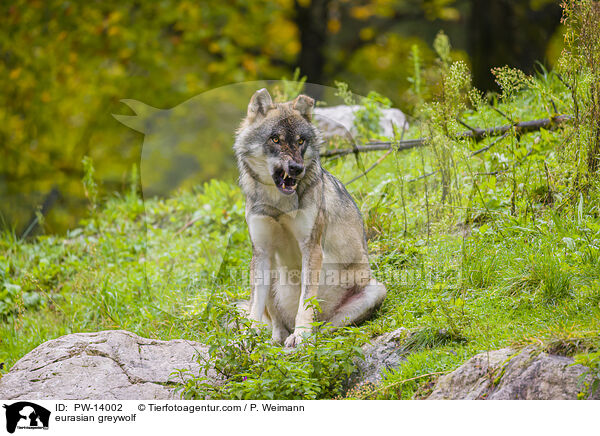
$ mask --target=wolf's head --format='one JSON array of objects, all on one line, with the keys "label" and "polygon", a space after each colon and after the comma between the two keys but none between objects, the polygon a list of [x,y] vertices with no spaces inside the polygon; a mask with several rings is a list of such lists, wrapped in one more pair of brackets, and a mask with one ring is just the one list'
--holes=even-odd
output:
[{"label": "wolf's head", "polygon": [[312,110],[315,100],[305,95],[300,95],[292,101],[283,103],[274,103],[268,91],[264,88],[257,91],[252,97],[248,106],[247,115],[238,130],[234,148],[241,172],[245,173],[264,184],[276,186],[282,194],[289,195],[294,194],[305,176],[319,161],[320,138],[316,129],[311,122]]}]

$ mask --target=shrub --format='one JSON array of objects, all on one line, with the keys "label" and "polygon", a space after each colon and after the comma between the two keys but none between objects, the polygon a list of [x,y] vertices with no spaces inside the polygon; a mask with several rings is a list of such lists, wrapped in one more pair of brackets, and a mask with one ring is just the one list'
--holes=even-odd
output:
[{"label": "shrub", "polygon": [[[345,328],[333,333],[330,326],[315,322],[315,333],[307,337],[297,349],[291,350],[271,344],[266,329],[254,326],[250,320],[241,316],[236,308],[223,297],[216,295],[206,308],[204,323],[207,329],[204,340],[209,347],[207,357],[200,357],[201,370],[197,377],[181,374],[184,383],[178,387],[185,399],[314,399],[331,398],[343,392],[347,378],[356,368],[356,359],[362,358],[362,351],[359,345],[361,334],[357,329]],[[222,383],[209,383],[208,373],[214,371],[222,378]]]}]

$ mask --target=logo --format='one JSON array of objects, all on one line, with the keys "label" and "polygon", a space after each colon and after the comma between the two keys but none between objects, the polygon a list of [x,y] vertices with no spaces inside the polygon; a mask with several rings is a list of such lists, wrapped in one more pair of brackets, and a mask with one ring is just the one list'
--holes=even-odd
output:
[{"label": "logo", "polygon": [[10,405],[2,405],[6,410],[6,428],[9,433],[14,433],[16,429],[48,429],[50,417],[50,411],[34,403],[28,402],[17,402]]}]

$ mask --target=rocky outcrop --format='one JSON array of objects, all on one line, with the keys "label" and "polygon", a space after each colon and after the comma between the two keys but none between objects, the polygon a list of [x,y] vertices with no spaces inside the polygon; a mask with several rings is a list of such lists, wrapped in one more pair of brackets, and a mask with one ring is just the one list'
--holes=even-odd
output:
[{"label": "rocky outcrop", "polygon": [[[586,385],[591,379],[587,367],[575,364],[572,358],[541,352],[534,347],[528,347],[521,351],[508,348],[481,353],[473,357],[457,369],[447,375],[440,377],[428,399],[476,399],[499,400],[560,400],[575,399],[586,390]],[[592,398],[596,399],[600,398],[600,392],[596,392]],[[589,393],[582,396],[589,397]]]},{"label": "rocky outcrop", "polygon": [[406,358],[407,353],[403,351],[402,344],[410,332],[405,328],[401,328],[377,337],[367,344],[363,346],[364,360],[356,361],[357,369],[349,378],[348,388],[358,387],[365,384],[377,384],[381,381],[386,370],[390,370],[398,367]]},{"label": "rocky outcrop", "polygon": [[[575,364],[572,358],[543,352],[534,347],[528,347],[522,350],[507,348],[481,353],[473,357],[452,372],[439,378],[435,384],[432,392],[427,399],[472,399],[503,400],[534,399],[538,400],[549,399],[570,399],[587,398],[600,399],[600,390],[590,395],[587,388],[592,378],[587,367]],[[363,347],[365,359],[357,362],[357,370],[349,378],[348,389],[355,389],[365,385],[377,385],[383,380],[386,371],[399,367],[406,359],[409,353],[406,349],[405,345],[412,335],[408,330],[403,328],[379,336]]]},{"label": "rocky outcrop", "polygon": [[[356,130],[354,126],[355,112],[362,106],[356,105],[341,105],[332,107],[315,108],[313,111],[313,118],[317,126],[326,140],[337,136],[350,139],[356,135]],[[381,109],[380,127],[382,136],[393,138],[394,134],[393,124],[396,130],[399,134],[403,128],[408,128],[405,115],[398,109],[393,108],[389,109]]]},{"label": "rocky outcrop", "polygon": [[206,347],[196,342],[181,340],[162,341],[143,338],[123,330],[93,332],[68,335],[43,343],[19,360],[0,380],[0,398],[9,400],[26,399],[166,399],[179,398],[174,389],[176,379],[171,374],[178,370],[188,370],[197,376],[199,367],[196,362],[198,355],[206,352]]}]

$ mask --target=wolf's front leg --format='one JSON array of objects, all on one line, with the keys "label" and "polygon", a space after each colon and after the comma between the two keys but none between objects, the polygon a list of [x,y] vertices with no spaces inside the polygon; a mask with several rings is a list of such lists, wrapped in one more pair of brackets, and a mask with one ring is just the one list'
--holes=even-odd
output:
[{"label": "wolf's front leg", "polygon": [[276,226],[274,221],[271,217],[250,215],[246,218],[253,247],[253,256],[250,269],[251,277],[251,289],[250,318],[258,323],[262,322],[267,300],[271,291],[272,281],[271,273],[274,242],[276,235]]},{"label": "wolf's front leg", "polygon": [[250,318],[258,323],[262,323],[267,298],[269,294],[271,286],[271,273],[270,275],[271,263],[269,253],[255,249],[251,263],[251,287]]},{"label": "wolf's front leg", "polygon": [[317,296],[318,288],[323,256],[320,240],[313,242],[302,248],[302,283],[297,314],[295,320],[295,327],[293,332],[285,341],[285,347],[296,347],[302,340],[302,334],[310,333],[315,316],[314,305],[307,304],[307,300]]}]

